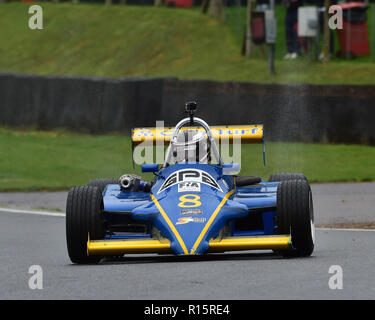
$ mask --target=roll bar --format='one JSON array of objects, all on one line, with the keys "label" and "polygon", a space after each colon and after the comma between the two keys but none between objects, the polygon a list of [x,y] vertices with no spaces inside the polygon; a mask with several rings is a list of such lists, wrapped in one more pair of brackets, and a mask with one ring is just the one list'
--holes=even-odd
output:
[{"label": "roll bar", "polygon": [[173,132],[171,140],[167,150],[164,166],[167,166],[170,160],[171,156],[171,146],[173,142],[177,142],[177,137],[179,132],[184,125],[189,124],[190,126],[193,124],[202,126],[205,130],[207,134],[207,136],[211,144],[212,149],[213,153],[219,164],[219,165],[223,165],[223,162],[220,156],[217,146],[210,128],[208,124],[203,120],[199,118],[195,117],[190,117],[188,118],[182,119],[176,126]]}]

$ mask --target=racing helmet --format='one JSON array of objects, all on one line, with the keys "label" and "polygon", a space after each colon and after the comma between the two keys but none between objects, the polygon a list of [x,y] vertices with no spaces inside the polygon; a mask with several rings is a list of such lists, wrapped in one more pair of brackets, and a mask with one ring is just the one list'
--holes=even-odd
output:
[{"label": "racing helmet", "polygon": [[203,163],[207,163],[211,161],[210,150],[210,145],[209,141],[206,137],[201,131],[197,130],[188,129],[188,130],[181,131],[178,133],[176,141],[171,141],[172,155],[172,160],[176,163],[192,162]]}]

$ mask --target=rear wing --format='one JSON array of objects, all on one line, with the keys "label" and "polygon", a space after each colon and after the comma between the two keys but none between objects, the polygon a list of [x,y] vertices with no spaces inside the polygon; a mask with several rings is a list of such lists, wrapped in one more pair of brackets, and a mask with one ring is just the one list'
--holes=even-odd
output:
[{"label": "rear wing", "polygon": [[[263,125],[235,125],[231,126],[211,126],[211,131],[214,138],[217,142],[224,143],[232,143],[236,138],[240,138],[241,143],[247,144],[250,143],[263,143]],[[173,127],[165,128],[150,127],[148,128],[136,128],[132,129],[132,145],[135,146],[146,141],[152,143],[158,142],[161,144],[168,145],[173,134],[174,129]],[[195,129],[205,132],[204,128],[200,127],[185,127],[180,130]]]}]

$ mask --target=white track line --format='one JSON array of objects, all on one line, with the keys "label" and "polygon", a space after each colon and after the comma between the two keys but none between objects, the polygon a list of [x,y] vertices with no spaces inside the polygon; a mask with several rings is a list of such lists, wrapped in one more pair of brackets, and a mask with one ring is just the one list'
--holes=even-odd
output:
[{"label": "white track line", "polygon": [[[52,212],[44,211],[24,210],[14,209],[4,207],[0,207],[0,212],[9,212],[25,214],[40,215],[44,216],[65,217],[65,213]],[[340,228],[317,228],[319,227],[315,228],[318,230],[325,231],[370,231],[375,232],[375,229],[360,229]]]},{"label": "white track line", "polygon": [[375,232],[375,229],[367,229],[351,228],[316,228],[317,230],[326,231],[370,231]]},{"label": "white track line", "polygon": [[25,214],[29,214],[46,216],[63,217],[65,217],[65,213],[53,212],[43,211],[25,210],[14,209],[2,207],[0,207],[0,212],[8,212]]}]

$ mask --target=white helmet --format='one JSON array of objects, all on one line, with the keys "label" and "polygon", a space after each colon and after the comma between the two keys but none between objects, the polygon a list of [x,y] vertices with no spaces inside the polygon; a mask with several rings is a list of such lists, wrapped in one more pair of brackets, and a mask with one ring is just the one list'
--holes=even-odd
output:
[{"label": "white helmet", "polygon": [[172,160],[176,163],[193,162],[203,163],[207,163],[211,160],[210,153],[210,146],[209,142],[206,137],[201,131],[197,130],[187,130],[183,131],[180,131],[177,136],[177,141],[171,141],[172,155]]}]

